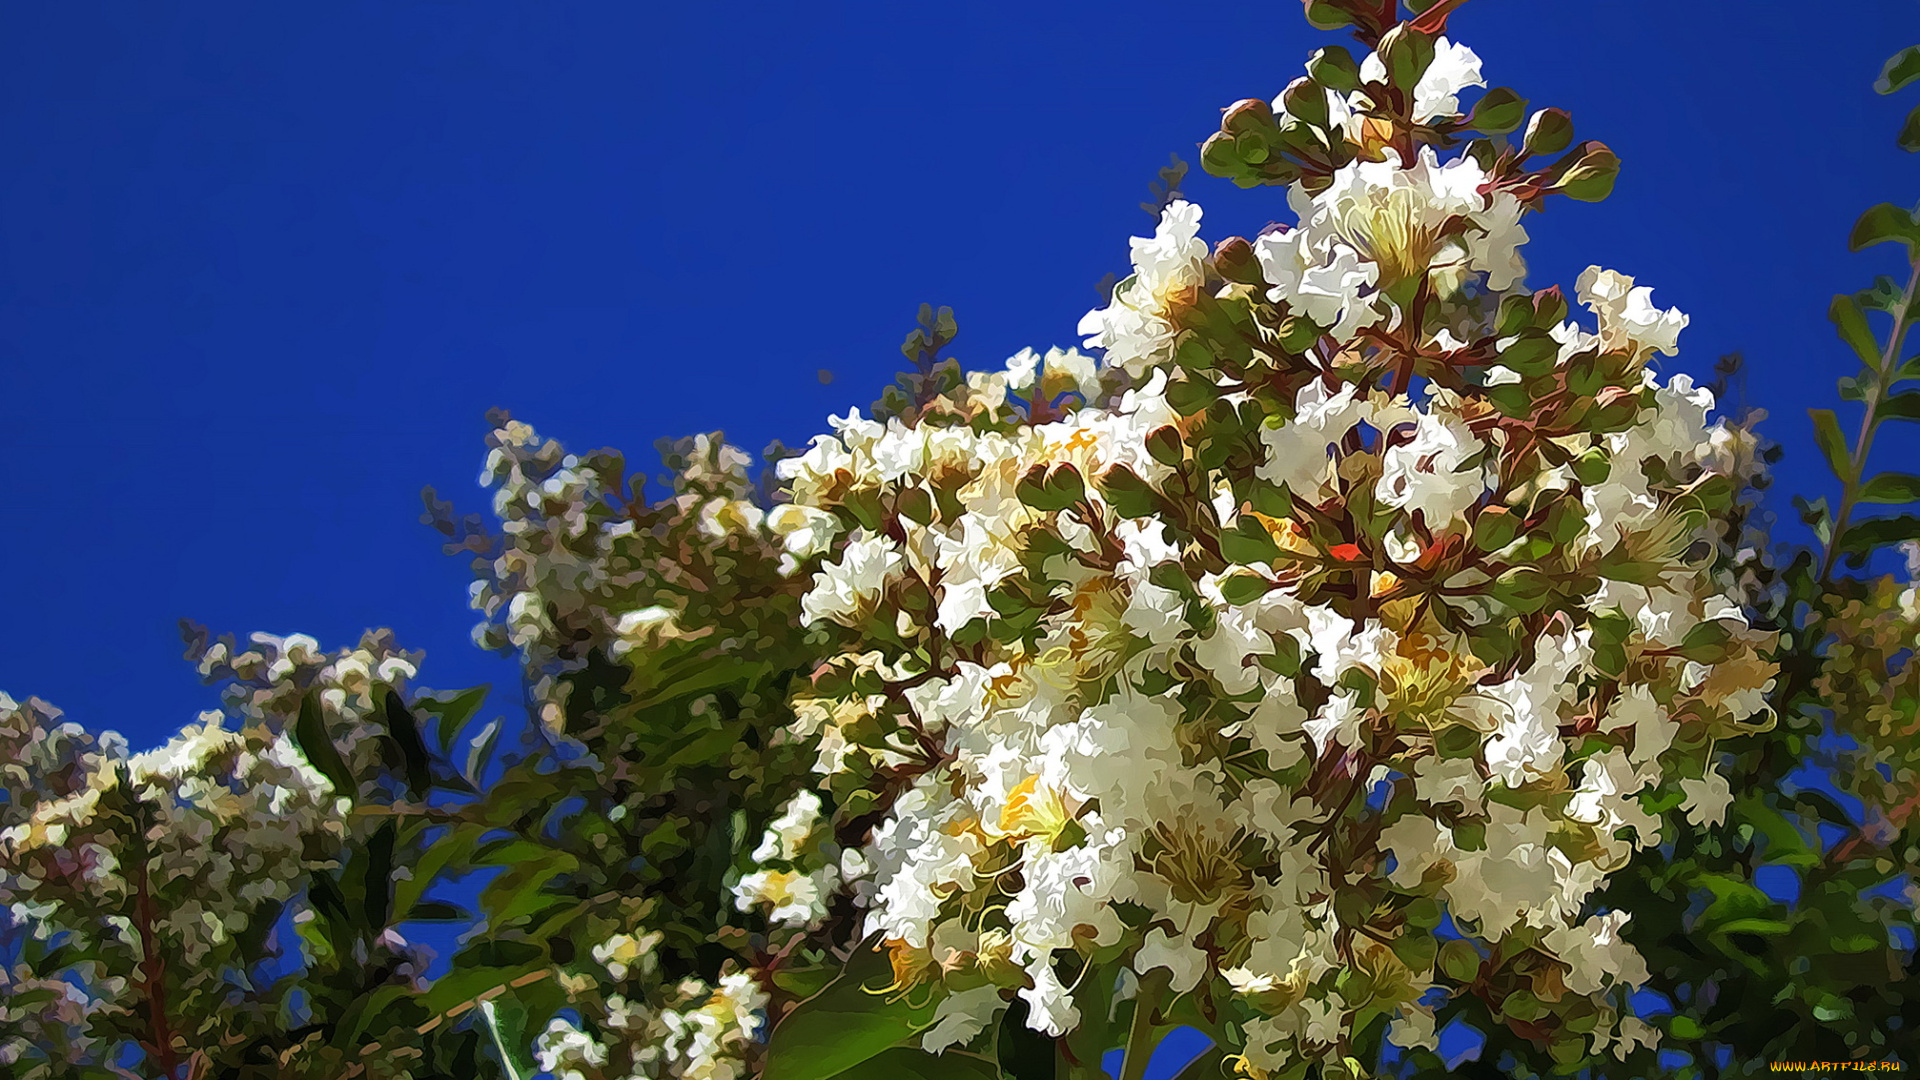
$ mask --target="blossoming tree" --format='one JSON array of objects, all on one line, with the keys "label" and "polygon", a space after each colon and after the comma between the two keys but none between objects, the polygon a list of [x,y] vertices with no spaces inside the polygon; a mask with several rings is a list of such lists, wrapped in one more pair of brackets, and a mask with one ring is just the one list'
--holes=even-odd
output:
[{"label": "blossoming tree", "polygon": [[[1237,102],[1200,150],[1207,171],[1288,203],[1290,222],[1209,244],[1175,169],[1107,302],[1080,321],[1082,340],[969,373],[943,354],[957,334],[951,311],[924,308],[900,383],[758,477],[718,434],[661,444],[673,494],[650,504],[611,450],[579,456],[494,413],[486,469],[498,531],[427,493],[427,519],[476,566],[477,643],[520,657],[527,725],[480,720],[485,694],[412,690],[419,661],[380,633],[335,654],[302,637],[188,642],[225,706],[149,754],[64,722],[45,703],[2,700],[0,1062],[22,1077],[556,1077],[564,1080],[1095,1077],[1112,1050],[1132,1080],[1169,1028],[1196,1027],[1213,1045],[1183,1076],[1301,1077],[1441,1070],[1439,1030],[1461,1021],[1486,1036],[1482,1067],[1513,1075],[1730,1071],[1726,1050],[1832,1058],[1899,1049],[1919,861],[1913,586],[1836,573],[1920,532],[1920,519],[1865,511],[1920,495],[1920,480],[1867,468],[1879,426],[1920,417],[1902,347],[1917,287],[1886,282],[1832,309],[1866,368],[1841,389],[1865,408],[1857,436],[1816,410],[1817,441],[1843,486],[1838,504],[1802,504],[1821,548],[1774,558],[1757,499],[1776,453],[1747,416],[1709,422],[1716,389],[1655,370],[1688,322],[1627,275],[1593,266],[1566,291],[1526,284],[1525,216],[1552,198],[1603,199],[1619,164],[1602,143],[1575,142],[1568,114],[1486,85],[1477,56],[1446,33],[1457,1],[1308,0],[1314,26],[1351,29],[1361,48],[1322,48],[1276,99]],[[1809,752],[1827,753],[1864,816],[1791,780]],[[1853,241],[1920,246],[1913,214],[1875,207]],[[468,925],[444,974],[406,934],[426,920]],[[1920,50],[1889,63],[1884,92],[1920,78]],[[1760,888],[1779,869],[1800,875],[1797,906]],[[1669,997],[1664,1019],[1629,1000],[1646,988]],[[479,871],[464,912],[448,886]]]}]

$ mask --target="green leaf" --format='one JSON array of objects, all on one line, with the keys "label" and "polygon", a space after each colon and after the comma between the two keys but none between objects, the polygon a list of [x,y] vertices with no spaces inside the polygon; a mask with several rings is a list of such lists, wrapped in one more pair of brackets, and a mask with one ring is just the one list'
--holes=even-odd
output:
[{"label": "green leaf", "polygon": [[1897,137],[1897,143],[1901,148],[1911,152],[1920,151],[1920,106],[1916,106],[1907,116]]},{"label": "green leaf", "polygon": [[1920,391],[1908,390],[1893,394],[1882,401],[1876,412],[1876,416],[1891,419],[1920,422]]},{"label": "green leaf", "polygon": [[496,718],[484,725],[469,747],[462,769],[463,774],[467,780],[477,785],[481,782],[483,771],[491,756],[493,748],[500,738],[502,729],[500,720]]},{"label": "green leaf", "polygon": [[544,898],[542,890],[556,877],[571,873],[578,868],[578,859],[563,851],[543,851],[535,850],[509,863],[506,869],[482,890],[481,897],[491,925],[502,926],[536,909]]},{"label": "green leaf", "polygon": [[1888,203],[1882,203],[1869,209],[1860,216],[1850,233],[1849,249],[1856,252],[1881,243],[1898,242],[1906,245],[1910,254],[1914,249],[1916,242],[1920,242],[1920,229],[1911,212]]},{"label": "green leaf", "polygon": [[1907,514],[1896,516],[1864,519],[1852,522],[1841,539],[1839,547],[1842,554],[1865,553],[1878,548],[1891,546],[1907,540],[1920,539],[1920,517]]},{"label": "green leaf", "polygon": [[491,1032],[497,1052],[501,1055],[509,1076],[515,1080],[532,1080],[542,1072],[532,1058],[533,1035],[527,1009],[510,993],[483,1002],[481,1008],[484,1020]]},{"label": "green leaf", "polygon": [[358,794],[357,784],[327,730],[316,692],[310,691],[303,696],[294,728],[294,740],[310,764],[329,781],[336,796],[352,799]]},{"label": "green leaf", "polygon": [[1763,936],[1781,936],[1791,932],[1792,928],[1790,923],[1775,919],[1753,918],[1741,918],[1732,920],[1714,928],[1715,933],[1723,935],[1742,933]]},{"label": "green leaf", "polygon": [[840,975],[839,966],[813,965],[799,968],[782,968],[774,974],[773,981],[781,989],[799,999],[805,999],[818,993]]},{"label": "green leaf", "polygon": [[1920,46],[1909,46],[1887,60],[1880,75],[1873,84],[1876,92],[1882,95],[1894,93],[1920,77]]},{"label": "green leaf", "polygon": [[1240,517],[1234,528],[1221,532],[1219,539],[1222,555],[1230,562],[1241,565],[1249,565],[1262,562],[1271,562],[1279,556],[1279,546],[1258,519],[1248,515]]},{"label": "green leaf", "polygon": [[1877,371],[1880,365],[1880,348],[1867,323],[1864,313],[1855,299],[1844,295],[1834,297],[1829,309],[1829,316],[1842,340],[1852,348],[1865,364]]},{"label": "green leaf", "polygon": [[1545,331],[1536,327],[1522,330],[1515,341],[1504,349],[1498,356],[1499,363],[1525,376],[1538,376],[1552,369],[1557,361],[1560,345]]},{"label": "green leaf", "polygon": [[368,927],[376,932],[387,928],[392,911],[394,855],[397,827],[395,819],[388,819],[368,839],[366,847],[366,860],[361,885],[361,891]]},{"label": "green leaf", "polygon": [[981,1056],[950,1048],[941,1054],[929,1054],[915,1047],[899,1046],[884,1051],[834,1075],[841,1080],[1000,1080],[1003,1074],[995,1063]]},{"label": "green leaf", "polygon": [[337,1022],[330,1044],[337,1047],[360,1047],[362,1035],[367,1032],[368,1025],[382,1018],[382,1014],[413,993],[409,986],[388,984],[378,987],[354,1000]]},{"label": "green leaf", "polygon": [[410,794],[417,799],[425,799],[432,785],[431,761],[420,730],[419,722],[396,691],[389,687],[381,695],[380,717],[401,751],[406,781]]},{"label": "green leaf", "polygon": [[1700,1038],[1705,1032],[1701,1025],[1691,1017],[1683,1016],[1674,1016],[1670,1022],[1669,1029],[1672,1036],[1679,1039],[1691,1040]]},{"label": "green leaf", "polygon": [[1725,930],[1730,921],[1749,920],[1771,909],[1775,902],[1749,881],[1723,874],[1704,874],[1698,881],[1713,894],[1714,899],[1701,915],[1701,923],[1709,928]]},{"label": "green leaf", "polygon": [[871,939],[857,948],[840,977],[819,993],[801,1003],[774,1027],[767,1050],[761,1080],[824,1080],[840,1076],[891,1049],[908,1045],[933,1021],[934,1007],[923,988],[918,995],[922,1000],[919,1008],[897,993],[872,993],[894,982],[889,956],[875,948]]},{"label": "green leaf", "polygon": [[1809,409],[1815,428],[1815,439],[1835,477],[1843,482],[1851,478],[1852,469],[1851,454],[1834,412],[1827,409]]},{"label": "green leaf", "polygon": [[414,707],[435,717],[435,736],[442,754],[450,754],[462,731],[484,702],[491,688],[490,684],[485,684],[452,694],[415,697]]},{"label": "green leaf", "polygon": [[1858,497],[1861,502],[1882,503],[1902,503],[1920,500],[1920,476],[1897,473],[1882,473],[1867,480],[1862,487]]},{"label": "green leaf", "polygon": [[424,901],[415,904],[401,921],[410,922],[464,922],[470,920],[473,916],[471,912],[456,905],[442,901]]},{"label": "green leaf", "polygon": [[1057,1041],[1028,1026],[1029,1010],[1026,1000],[1016,997],[1002,1014],[995,1035],[995,1055],[1003,1074],[1011,1080],[1057,1080]]}]

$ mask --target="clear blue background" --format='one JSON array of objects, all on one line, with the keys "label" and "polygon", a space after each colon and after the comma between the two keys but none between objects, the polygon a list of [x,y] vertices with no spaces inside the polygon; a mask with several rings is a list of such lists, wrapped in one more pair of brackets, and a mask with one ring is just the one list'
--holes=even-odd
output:
[{"label": "clear blue background", "polygon": [[[214,701],[182,659],[175,621],[185,615],[222,632],[310,632],[332,649],[381,624],[427,655],[422,682],[440,688],[513,678],[513,668],[469,645],[468,570],[418,518],[425,483],[478,511],[484,410],[501,405],[577,450],[612,444],[655,472],[654,439],[718,428],[752,452],[776,437],[798,446],[849,405],[866,406],[903,363],[896,349],[922,300],[955,307],[967,366],[996,365],[1023,346],[1068,345],[1102,275],[1126,269],[1127,236],[1151,231],[1138,205],[1171,150],[1189,158],[1232,100],[1277,94],[1313,47],[1345,39],[1306,28],[1295,3],[844,5],[393,3],[94,3],[8,4],[0,23],[0,478],[8,617],[0,625],[0,688],[151,745]],[[1561,201],[1530,221],[1533,283],[1570,282],[1590,262],[1629,272],[1693,317],[1674,369],[1706,377],[1720,352],[1746,352],[1751,393],[1790,452],[1782,487],[1821,493],[1804,407],[1836,402],[1831,382],[1850,365],[1824,319],[1827,298],[1893,268],[1892,254],[1849,255],[1843,238],[1861,208],[1920,195],[1920,162],[1892,145],[1909,100],[1879,99],[1869,87],[1886,55],[1920,38],[1913,0],[1865,0],[1838,8],[1635,0],[1595,6],[1474,0],[1453,21],[1494,82],[1572,111],[1581,136],[1605,140],[1626,163],[1615,197],[1598,207]],[[1185,186],[1212,241],[1287,216],[1280,191],[1243,192],[1197,172]],[[1879,460],[1890,464],[1917,443],[1893,439]]]}]

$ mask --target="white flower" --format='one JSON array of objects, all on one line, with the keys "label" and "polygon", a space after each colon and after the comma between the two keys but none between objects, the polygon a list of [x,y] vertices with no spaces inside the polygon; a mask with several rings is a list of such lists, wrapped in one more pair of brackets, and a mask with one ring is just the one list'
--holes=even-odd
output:
[{"label": "white flower", "polygon": [[936,1008],[933,1025],[921,1036],[920,1048],[927,1053],[939,1053],[949,1047],[967,1044],[997,1018],[1007,1005],[998,986],[988,984],[951,993],[945,996]]},{"label": "white flower", "polygon": [[1724,777],[1713,771],[1708,771],[1701,779],[1681,779],[1680,786],[1685,797],[1681,808],[1690,822],[1701,827],[1719,826],[1725,820],[1725,813],[1731,801],[1730,785]]},{"label": "white flower", "polygon": [[1413,441],[1388,448],[1384,456],[1383,473],[1376,486],[1376,497],[1386,504],[1413,513],[1421,513],[1429,530],[1441,532],[1479,498],[1488,485],[1484,473],[1479,467],[1463,468],[1465,462],[1483,448],[1478,438],[1458,419],[1436,409],[1418,413]]},{"label": "white flower", "polygon": [[1208,967],[1206,954],[1183,937],[1176,937],[1157,926],[1149,931],[1134,960],[1133,970],[1142,977],[1157,968],[1166,968],[1171,975],[1170,988],[1176,993],[1184,993],[1194,988]]},{"label": "white flower", "polygon": [[1420,1048],[1437,1051],[1439,1044],[1438,1036],[1435,1030],[1435,1018],[1432,1012],[1412,1004],[1402,1004],[1388,1028],[1387,1037],[1395,1046],[1405,1050]]},{"label": "white flower", "polygon": [[768,513],[766,521],[768,529],[782,539],[786,552],[799,560],[825,551],[840,528],[838,517],[813,507],[792,503],[778,505]]},{"label": "white flower", "polygon": [[1357,705],[1358,695],[1354,691],[1331,696],[1319,713],[1303,722],[1302,727],[1312,740],[1317,755],[1324,755],[1329,742],[1349,749],[1358,746],[1361,726],[1368,712]]},{"label": "white flower", "polygon": [[1677,336],[1688,324],[1688,317],[1675,309],[1658,309],[1650,301],[1651,287],[1635,287],[1634,278],[1591,265],[1576,281],[1578,300],[1598,316],[1601,342],[1604,348],[1623,350],[1642,357],[1654,351],[1677,356]]},{"label": "white flower", "polygon": [[[1435,42],[1433,59],[1414,87],[1414,122],[1422,124],[1458,113],[1457,95],[1469,86],[1486,86],[1481,70],[1482,62],[1473,51],[1442,36]],[[1377,53],[1370,53],[1360,67],[1361,82],[1386,82],[1387,72],[1384,63]]]},{"label": "white flower", "polygon": [[1205,278],[1203,262],[1208,253],[1206,243],[1197,238],[1201,208],[1183,200],[1175,200],[1164,209],[1153,238],[1132,238],[1134,275],[1116,287],[1108,308],[1092,310],[1078,324],[1087,348],[1107,348],[1108,362],[1136,374],[1149,365],[1170,356],[1171,328],[1164,318],[1169,297],[1180,290],[1197,284]]},{"label": "white flower", "polygon": [[1649,972],[1640,953],[1621,938],[1621,931],[1628,920],[1628,913],[1617,910],[1589,918],[1577,927],[1556,926],[1549,929],[1545,941],[1548,948],[1572,969],[1565,976],[1566,986],[1575,993],[1590,994],[1599,992],[1610,983],[1637,988],[1648,980]]},{"label": "white flower", "polygon": [[1365,259],[1351,245],[1328,243],[1328,238],[1303,227],[1259,236],[1253,248],[1270,288],[1267,298],[1284,304],[1321,326],[1326,326],[1337,340],[1347,341],[1359,330],[1378,321],[1380,317],[1362,295],[1379,281],[1379,266]]},{"label": "white flower", "polygon": [[[579,1066],[598,1067],[607,1063],[606,1048],[563,1017],[551,1021],[536,1043],[535,1058],[540,1069],[555,1076],[557,1080],[583,1080],[585,1073]],[[493,1003],[488,1001],[482,1003],[491,1017]]]},{"label": "white flower", "polygon": [[1059,981],[1053,970],[1050,958],[1043,957],[1026,968],[1033,985],[1019,990],[1018,996],[1029,1005],[1028,1027],[1051,1036],[1059,1036],[1077,1027],[1080,1017],[1078,1009],[1073,1005],[1070,990]]},{"label": "white flower", "polygon": [[803,789],[789,799],[782,812],[768,827],[762,840],[750,856],[756,863],[763,863],[776,859],[791,862],[798,858],[802,847],[818,828],[822,805],[817,793]]},{"label": "white flower", "polygon": [[844,625],[857,626],[859,617],[875,603],[886,584],[899,577],[904,560],[895,542],[888,537],[868,534],[864,529],[848,542],[839,561],[815,574],[813,586],[802,599],[802,619],[809,624],[824,619],[831,619]]}]

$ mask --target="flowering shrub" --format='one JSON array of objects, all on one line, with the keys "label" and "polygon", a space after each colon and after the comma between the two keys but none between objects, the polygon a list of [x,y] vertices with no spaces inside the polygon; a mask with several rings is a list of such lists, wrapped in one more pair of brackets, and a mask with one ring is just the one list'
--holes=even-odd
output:
[{"label": "flowering shrub", "polygon": [[[884,424],[851,413],[782,471],[794,501],[777,522],[794,557],[822,557],[802,613],[857,632],[796,703],[800,734],[818,735],[825,794],[854,813],[886,807],[863,852],[873,868],[865,927],[883,937],[900,991],[930,985],[939,1002],[922,1049],[971,1044],[1017,999],[1027,1026],[1099,1055],[1116,975],[1136,984],[1134,1015],[1162,1007],[1209,1032],[1256,1078],[1346,1060],[1383,1020],[1396,1045],[1433,1049],[1436,1003],[1473,994],[1564,1060],[1653,1042],[1624,1004],[1647,971],[1621,932],[1631,912],[1590,913],[1588,897],[1639,848],[1661,842],[1664,812],[1718,825],[1731,796],[1714,747],[1766,722],[1767,644],[1712,574],[1706,518],[1729,508],[1740,477],[1729,430],[1705,425],[1711,393],[1647,368],[1686,323],[1621,274],[1589,268],[1575,294],[1595,322],[1581,326],[1558,291],[1522,289],[1522,214],[1556,190],[1596,198],[1606,187],[1605,148],[1587,143],[1538,170],[1525,162],[1569,145],[1564,117],[1537,112],[1518,149],[1475,138],[1443,164],[1436,153],[1472,131],[1517,128],[1511,95],[1489,93],[1470,118],[1456,96],[1482,81],[1474,53],[1411,24],[1359,35],[1376,49],[1361,62],[1330,48],[1274,103],[1237,103],[1201,159],[1237,179],[1285,186],[1299,224],[1207,249],[1191,202],[1167,204],[1153,238],[1133,240],[1134,273],[1080,327],[1104,357],[1032,352]],[[1443,945],[1435,934],[1447,919],[1465,933]]]},{"label": "flowering shrub", "polygon": [[[1131,1080],[1167,1028],[1197,1027],[1214,1045],[1190,1073],[1299,1078],[1445,1069],[1439,1032],[1461,1022],[1486,1037],[1482,1060],[1505,1074],[1698,1075],[1774,1058],[1888,1055],[1901,1046],[1920,866],[1915,650],[1920,517],[1867,511],[1920,496],[1920,479],[1867,469],[1878,425],[1920,417],[1902,347],[1920,277],[1835,300],[1834,322],[1865,365],[1841,390],[1866,408],[1856,437],[1815,409],[1816,439],[1842,486],[1838,503],[1801,502],[1819,550],[1775,553],[1759,500],[1778,452],[1747,415],[1709,419],[1738,364],[1711,387],[1656,371],[1688,322],[1627,275],[1593,266],[1566,292],[1525,285],[1525,216],[1556,195],[1601,200],[1619,166],[1604,144],[1574,141],[1570,117],[1486,85],[1477,55],[1445,34],[1453,1],[1308,0],[1315,26],[1352,29],[1362,49],[1322,48],[1277,98],[1232,105],[1199,160],[1242,188],[1283,188],[1293,221],[1209,244],[1172,167],[1126,276],[1078,326],[1083,340],[966,373],[952,357],[953,313],[927,307],[902,350],[915,368],[796,455],[776,445],[760,478],[718,433],[661,444],[670,494],[650,503],[612,450],[578,455],[495,412],[484,473],[498,530],[426,492],[427,520],[475,564],[476,643],[520,659],[527,723],[479,719],[487,688],[437,696],[410,689],[421,661],[380,632],[333,654],[301,635],[218,641],[189,625],[189,655],[224,703],[154,752],[88,733],[40,701],[0,698],[1,1063],[20,1077],[379,1077],[610,1080],[1092,1076],[1115,1048]],[[1877,206],[1852,240],[1920,248],[1914,215]],[[406,935],[422,921],[466,927],[443,969]],[[1905,541],[1904,576],[1836,576]],[[1920,49],[1888,64],[1885,93],[1920,78]]]}]

